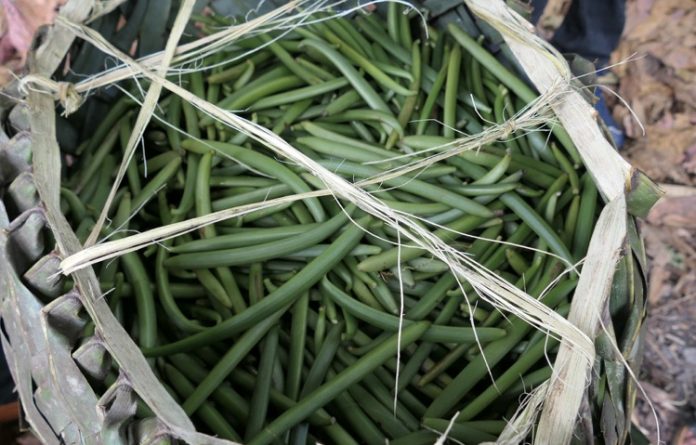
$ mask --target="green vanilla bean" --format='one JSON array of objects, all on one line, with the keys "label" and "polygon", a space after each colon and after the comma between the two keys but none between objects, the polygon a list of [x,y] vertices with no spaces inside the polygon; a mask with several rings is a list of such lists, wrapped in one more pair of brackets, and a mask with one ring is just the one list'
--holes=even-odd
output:
[{"label": "green vanilla bean", "polygon": [[340,213],[315,228],[298,235],[271,242],[238,248],[181,254],[171,257],[165,261],[165,267],[184,269],[201,269],[214,267],[239,265],[259,261],[263,261],[301,251],[321,242],[332,235],[347,223],[350,216],[355,210],[355,206],[348,206],[345,213]]},{"label": "green vanilla bean", "polygon": [[[269,157],[257,152],[232,144],[214,141],[194,140],[189,139],[182,141],[182,148],[196,152],[206,152],[212,149],[224,156],[226,156],[257,169],[264,173],[276,178],[288,185],[291,189],[297,193],[306,193],[311,191],[308,185],[298,176],[288,168],[279,162]],[[317,222],[325,220],[325,213],[317,198],[309,198],[304,201]]]},{"label": "green vanilla bean", "polygon": [[[203,433],[251,445],[281,444],[400,445],[434,444],[447,429],[447,441],[466,443],[494,442],[527,389],[541,385],[551,373],[543,357],[555,343],[533,325],[494,307],[476,282],[453,274],[445,257],[465,255],[474,273],[490,274],[531,295],[560,316],[566,316],[578,277],[562,270],[584,257],[603,201],[566,131],[550,123],[517,130],[513,121],[539,96],[526,80],[485,48],[496,43],[482,34],[465,12],[460,26],[425,23],[416,8],[391,2],[378,13],[304,10],[303,26],[281,26],[236,39],[200,59],[195,70],[179,72],[177,82],[190,92],[284,140],[317,165],[353,184],[356,190],[328,190],[321,174],[243,130],[233,129],[177,95],[164,95],[143,135],[143,149],[129,165],[115,200],[117,208],[103,234],[115,239],[242,206],[263,208],[189,231],[99,265],[96,271],[112,312],[131,335],[164,386]],[[91,137],[79,145],[60,192],[61,208],[83,240],[105,198],[116,163],[130,137],[135,101],[125,98],[114,103]],[[629,184],[629,211],[644,212],[656,193],[638,173]],[[235,27],[239,19],[214,15],[200,18],[204,34],[214,37],[217,28]],[[431,234],[430,241],[398,231],[401,216]],[[357,188],[382,202],[385,211],[369,215],[357,194]],[[482,142],[486,133],[507,128],[505,135]],[[91,322],[82,331],[83,339],[99,331]],[[68,277],[61,285],[67,292],[76,284]],[[433,239],[452,251],[434,251]],[[618,279],[632,284],[627,267]],[[137,415],[153,416],[142,402]],[[134,83],[127,94],[139,96]]]},{"label": "green vanilla bean", "polygon": [[[398,331],[400,324],[399,318],[371,308],[350,297],[325,278],[321,283],[322,289],[326,291],[339,306],[344,307],[356,317],[386,331]],[[477,341],[486,342],[507,336],[505,330],[432,325],[423,335],[422,339],[426,341],[449,343],[471,343]],[[406,327],[414,322],[405,318],[401,324]]]},{"label": "green vanilla bean", "polygon": [[283,312],[307,290],[315,284],[329,271],[344,258],[347,254],[359,241],[364,234],[362,229],[369,221],[370,217],[363,217],[356,221],[358,223],[349,226],[332,244],[328,249],[309,263],[292,278],[255,305],[214,327],[171,344],[158,346],[144,350],[145,355],[152,356],[166,355],[189,350],[228,338],[253,326],[269,316]]},{"label": "green vanilla bean", "polygon": [[272,372],[273,367],[276,357],[278,345],[279,327],[275,326],[267,335],[262,345],[261,356],[257,378],[256,386],[250,400],[250,409],[246,427],[245,436],[247,440],[257,434],[263,427],[267,414],[269,403]]},{"label": "green vanilla bean", "polygon": [[[483,351],[463,369],[459,373],[432,402],[426,412],[425,417],[440,417],[445,415],[455,407],[481,379],[486,376],[489,368],[496,365],[511,349],[517,345],[532,328],[529,324],[520,319],[514,319],[511,324],[506,337],[484,347]],[[557,285],[546,297],[543,302],[553,308],[574,289],[577,282],[576,280],[565,280]]]},{"label": "green vanilla bean", "polygon": [[429,326],[429,322],[417,322],[403,329],[401,335],[394,335],[361,358],[352,365],[336,375],[327,383],[318,388],[299,401],[295,407],[286,411],[266,426],[261,433],[250,441],[248,445],[265,445],[281,438],[283,433],[305,419],[314,411],[330,402],[339,394],[358,382],[382,363],[395,355],[399,347],[403,349],[420,338]]},{"label": "green vanilla bean", "polygon": [[[533,101],[539,96],[517,76],[512,73],[499,62],[494,56],[489,53],[477,42],[455,24],[449,24],[448,30],[458,43],[476,58],[486,69],[492,73],[512,91],[524,101],[528,103]],[[553,128],[553,132],[569,153],[575,163],[579,165],[582,163],[579,153],[568,135],[562,126],[556,125]]]}]

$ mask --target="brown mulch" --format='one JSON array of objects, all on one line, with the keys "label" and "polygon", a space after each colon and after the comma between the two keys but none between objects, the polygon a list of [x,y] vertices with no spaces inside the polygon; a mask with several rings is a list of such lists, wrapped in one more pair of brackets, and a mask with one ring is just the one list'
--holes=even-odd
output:
[{"label": "brown mulch", "polygon": [[614,108],[614,115],[623,125],[627,136],[632,139],[627,149],[628,156],[635,165],[657,180],[663,182],[691,185],[696,173],[696,86],[696,0],[628,0],[627,5],[627,21],[623,39],[614,56],[614,62],[631,60],[612,69],[620,79],[619,94],[626,100],[645,128],[645,136],[628,108],[621,103]]},{"label": "brown mulch", "polygon": [[[614,62],[631,59],[629,63],[620,64],[613,69],[619,80],[618,91],[628,105],[617,102],[613,109],[614,117],[623,124],[628,139],[624,153],[634,165],[646,172],[655,180],[666,185],[667,195],[653,210],[642,228],[651,262],[649,276],[649,311],[641,382],[657,413],[664,443],[673,440],[684,423],[693,421],[696,410],[696,246],[696,117],[696,0],[628,0],[627,5],[627,22],[622,41],[614,56]],[[657,429],[651,409],[644,396],[640,394],[634,420],[653,442],[657,443]],[[629,106],[645,127],[645,136],[633,117]],[[696,444],[682,433],[679,444]]]},{"label": "brown mulch", "polygon": [[[696,333],[693,326],[696,319],[696,269],[696,241],[693,228],[695,220],[691,220],[691,227],[645,224],[643,230],[648,254],[651,259],[649,298],[649,316],[646,322],[647,326],[641,381],[648,396],[653,403],[661,423],[662,437],[666,439],[672,438],[679,427],[692,419],[696,408]],[[657,437],[653,415],[644,397],[640,396],[634,420],[656,443]],[[669,198],[664,205],[673,206]]]}]

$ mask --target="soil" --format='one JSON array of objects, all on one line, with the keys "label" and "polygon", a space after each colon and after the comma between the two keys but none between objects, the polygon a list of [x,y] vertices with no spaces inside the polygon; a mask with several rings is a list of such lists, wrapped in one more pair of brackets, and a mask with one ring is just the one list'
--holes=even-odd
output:
[{"label": "soil", "polygon": [[[639,397],[633,420],[654,443],[658,442],[657,428],[653,414],[647,399],[651,400],[659,419],[662,441],[667,444],[676,436],[680,426],[693,420],[696,409],[696,276],[696,155],[696,27],[696,0],[628,0],[627,5],[627,21],[622,40],[613,57],[613,72],[618,79],[617,91],[626,103],[614,101],[613,116],[623,125],[627,138],[624,154],[634,166],[646,172],[667,191],[666,197],[658,203],[642,226],[650,262],[649,281],[649,313],[647,317],[643,367],[639,377],[646,394]],[[679,445],[696,444],[693,436],[683,435]]]}]

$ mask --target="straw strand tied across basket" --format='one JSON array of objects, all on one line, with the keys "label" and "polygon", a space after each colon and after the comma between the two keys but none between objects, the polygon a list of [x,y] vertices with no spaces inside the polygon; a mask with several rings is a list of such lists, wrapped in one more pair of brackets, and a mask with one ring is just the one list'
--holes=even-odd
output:
[{"label": "straw strand tied across basket", "polygon": [[[56,141],[64,126],[56,111],[56,103],[68,114],[85,110],[87,96],[121,80],[136,77],[148,85],[124,154],[131,158],[146,127],[153,118],[160,95],[167,91],[194,105],[225,125],[242,132],[321,179],[327,187],[302,197],[336,195],[381,220],[404,238],[444,260],[439,239],[429,238],[411,220],[389,212],[382,203],[301,153],[281,138],[233,113],[222,110],[184,89],[164,74],[187,58],[213,51],[259,28],[300,24],[303,13],[320,2],[296,1],[202,39],[181,43],[196,1],[150,3],[150,12],[167,11],[170,32],[146,43],[161,51],[137,60],[128,55],[130,41],[119,40],[119,34],[103,35],[90,26],[114,19],[122,1],[69,0],[61,10],[55,25],[43,31],[31,56],[31,73],[7,92],[15,99],[3,99],[4,130],[0,135],[0,286],[3,345],[26,417],[34,433],[43,443],[165,443],[169,440],[195,444],[232,443],[197,431],[192,421],[156,376],[149,362],[113,314],[92,265],[240,214],[245,208],[217,212],[114,241],[95,244],[101,232],[96,228],[82,246],[60,208],[61,165],[67,158]],[[522,113],[477,135],[462,137],[446,157],[487,144],[554,119],[562,136],[571,140],[604,201],[566,318],[490,273],[456,259],[445,261],[458,276],[472,284],[494,306],[513,314],[561,342],[549,378],[530,394],[499,436],[498,443],[566,444],[576,439],[585,443],[627,443],[636,387],[634,383],[640,356],[641,323],[645,313],[645,256],[634,218],[643,216],[659,196],[657,188],[616,153],[599,128],[592,107],[579,92],[565,62],[547,44],[533,34],[533,28],[501,1],[467,0],[466,9],[498,34],[540,95]],[[56,82],[53,76],[62,76],[61,68],[72,47],[93,54],[93,60],[119,65],[86,79]],[[442,2],[424,6],[457,17],[460,2]],[[76,286],[65,294],[61,277],[67,273]],[[82,338],[88,319],[94,325],[92,337]],[[97,220],[97,228],[105,224],[108,207]],[[97,394],[95,381],[109,389]],[[91,58],[84,56],[71,62],[76,65]]]}]

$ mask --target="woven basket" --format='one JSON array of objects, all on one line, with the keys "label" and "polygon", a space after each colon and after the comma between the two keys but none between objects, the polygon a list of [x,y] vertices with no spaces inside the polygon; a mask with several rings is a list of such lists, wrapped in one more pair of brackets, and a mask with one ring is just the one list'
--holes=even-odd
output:
[{"label": "woven basket", "polygon": [[[30,89],[22,102],[3,99],[1,115],[5,123],[0,134],[0,288],[3,346],[27,421],[43,444],[166,443],[179,441],[196,444],[231,443],[195,432],[193,423],[156,378],[142,354],[101,298],[95,272],[90,266],[72,274],[76,287],[65,294],[58,268],[61,259],[81,248],[60,210],[59,192],[61,156],[57,137],[66,151],[76,136],[66,131],[53,103],[56,97]],[[600,133],[589,106],[577,93],[568,93],[553,108],[583,156],[607,203],[622,202],[604,209],[614,211],[598,223],[610,227],[622,220],[625,224],[614,231],[597,229],[584,270],[587,298],[575,303],[568,318],[595,341],[594,368],[589,371],[584,391],[572,398],[562,383],[552,382],[561,404],[569,413],[560,421],[574,425],[574,439],[580,443],[627,444],[636,389],[625,363],[637,374],[641,355],[642,321],[645,315],[645,253],[632,215],[640,216],[653,202],[638,191],[651,189],[651,183],[620,160]],[[470,7],[479,14],[485,12],[490,25],[483,28],[503,44],[508,58],[513,56],[540,92],[548,90],[560,75],[538,47],[504,31],[510,13],[502,2],[471,1]],[[93,49],[79,41],[65,28],[57,26],[43,30],[30,57],[33,74],[54,76],[69,50],[73,66],[81,66],[83,73],[96,72],[103,64]],[[126,48],[137,36],[149,31],[135,27],[131,37],[111,33],[122,10],[108,12],[111,1],[69,0],[59,14],[81,24],[96,14],[106,14],[93,27]],[[459,0],[426,2],[436,23],[454,20],[473,21],[471,13]],[[107,93],[98,93],[77,111],[87,128],[113,98]],[[617,269],[612,264],[604,276],[589,277],[592,258],[602,257],[602,250],[621,252]],[[96,383],[103,382],[114,363],[121,373],[104,394],[95,392]],[[605,330],[598,329],[599,318],[589,322],[580,315],[582,305],[589,309],[595,304]],[[146,2],[130,2],[129,21],[138,19]],[[164,9],[169,17],[177,13],[170,1],[152,2],[149,7]],[[95,334],[89,339],[79,338],[88,318],[96,324]],[[148,50],[163,48],[165,34],[153,34]],[[553,413],[558,411],[547,406],[538,422],[554,425]],[[247,10],[244,0],[228,3],[230,13]],[[136,416],[137,400],[147,407],[148,416]],[[6,92],[20,98],[18,90]],[[620,356],[612,344],[619,346]]]}]

